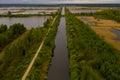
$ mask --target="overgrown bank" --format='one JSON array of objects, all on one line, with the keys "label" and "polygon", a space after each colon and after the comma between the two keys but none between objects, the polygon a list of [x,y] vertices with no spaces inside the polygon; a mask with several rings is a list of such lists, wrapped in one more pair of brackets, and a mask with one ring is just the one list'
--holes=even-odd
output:
[{"label": "overgrown bank", "polygon": [[4,47],[10,43],[15,39],[20,36],[20,35],[26,31],[26,29],[23,24],[18,23],[11,25],[9,29],[8,29],[7,25],[2,25],[4,24],[0,25],[0,51],[2,51]]},{"label": "overgrown bank", "polygon": [[75,17],[74,15],[70,13],[68,9],[66,9],[66,20],[67,29],[68,43],[68,47],[70,59],[70,70],[71,80],[104,80],[119,80],[120,78],[119,74],[120,72],[120,51],[119,51],[115,49],[110,45],[104,42],[105,41],[101,39],[89,26],[85,24],[81,21],[76,18]]},{"label": "overgrown bank", "polygon": [[57,28],[59,24],[60,20],[60,17],[61,11],[60,9],[58,16],[57,14],[56,19],[54,23],[52,23],[54,24],[49,27],[51,27],[50,31],[47,36],[44,44],[41,51],[38,56],[29,74],[30,75],[28,75],[26,80],[31,80],[29,79],[34,80],[46,80],[47,78],[47,74],[51,58],[52,58],[53,52],[55,45],[55,41],[54,43],[56,32],[57,32]]},{"label": "overgrown bank", "polygon": [[0,63],[0,80],[20,80],[25,71],[34,55],[39,46],[39,45],[47,32],[49,28],[49,25],[52,23],[53,19],[51,18],[44,23],[44,27],[40,27],[31,29],[23,38],[19,40],[13,45],[12,45],[7,49],[6,50],[4,54],[5,54],[3,59]]}]

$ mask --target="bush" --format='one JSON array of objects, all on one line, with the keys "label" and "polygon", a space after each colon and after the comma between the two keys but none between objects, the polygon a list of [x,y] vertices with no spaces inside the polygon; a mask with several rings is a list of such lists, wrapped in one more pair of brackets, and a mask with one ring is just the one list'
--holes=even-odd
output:
[{"label": "bush", "polygon": [[2,32],[4,33],[0,33],[0,51],[6,46],[10,43],[15,39],[20,36],[20,35],[26,31],[26,29],[23,24],[18,24],[20,23],[11,25],[9,29],[8,30],[6,25],[2,25],[1,29],[0,27],[1,32]]},{"label": "bush", "polygon": [[2,33],[6,31],[7,29],[7,25],[2,25],[4,24],[0,25],[0,33]]}]

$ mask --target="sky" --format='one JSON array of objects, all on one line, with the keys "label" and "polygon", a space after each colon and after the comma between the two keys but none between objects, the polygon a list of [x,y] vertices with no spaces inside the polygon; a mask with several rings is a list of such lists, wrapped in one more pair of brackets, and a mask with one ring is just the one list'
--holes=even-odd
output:
[{"label": "sky", "polygon": [[38,4],[45,3],[120,3],[120,0],[0,0],[0,3],[34,3]]}]

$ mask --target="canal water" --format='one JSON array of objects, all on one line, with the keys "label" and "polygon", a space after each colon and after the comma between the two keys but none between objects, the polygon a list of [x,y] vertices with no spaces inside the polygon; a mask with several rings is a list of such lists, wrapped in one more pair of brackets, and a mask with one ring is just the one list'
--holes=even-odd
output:
[{"label": "canal water", "polygon": [[[54,55],[51,61],[51,64],[49,68],[48,75],[48,80],[70,80],[69,77],[69,63],[68,54],[67,43],[66,28],[66,24],[65,17],[62,17],[60,21],[60,26],[59,24],[58,29],[55,40],[55,46],[56,46],[54,50]],[[62,13],[63,15],[63,12]]]}]

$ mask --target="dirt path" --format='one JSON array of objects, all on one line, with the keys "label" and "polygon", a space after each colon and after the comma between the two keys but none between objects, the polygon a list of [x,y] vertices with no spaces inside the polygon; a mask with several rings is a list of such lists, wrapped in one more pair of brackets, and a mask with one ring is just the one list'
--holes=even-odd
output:
[{"label": "dirt path", "polygon": [[15,44],[18,40],[23,38],[29,31],[27,31],[25,32],[17,38],[7,45],[0,53],[0,61],[2,59],[6,50],[6,49]]},{"label": "dirt path", "polygon": [[[46,37],[48,34],[51,28],[52,27],[50,27],[47,33],[46,34],[46,35],[42,41],[38,49],[33,58],[28,67],[23,76],[21,80],[25,80],[33,65],[38,55],[41,50],[46,38]],[[51,25],[52,26],[55,21],[57,16],[56,16],[53,21]]]}]

